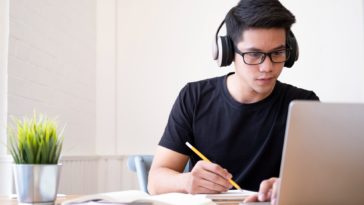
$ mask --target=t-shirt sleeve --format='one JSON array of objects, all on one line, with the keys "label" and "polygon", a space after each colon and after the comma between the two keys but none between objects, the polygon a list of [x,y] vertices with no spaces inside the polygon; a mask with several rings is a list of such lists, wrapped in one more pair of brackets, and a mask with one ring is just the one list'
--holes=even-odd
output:
[{"label": "t-shirt sleeve", "polygon": [[315,100],[319,101],[319,97],[315,94],[316,93],[312,91],[308,91],[304,93],[302,93],[302,99],[311,100]]},{"label": "t-shirt sleeve", "polygon": [[191,142],[192,140],[193,131],[192,129],[194,104],[194,96],[191,91],[190,84],[187,84],[180,92],[173,106],[169,116],[167,124],[161,139],[159,145],[172,150],[189,156],[191,152],[185,144],[187,141]]},{"label": "t-shirt sleeve", "polygon": [[319,101],[319,97],[315,94],[315,92],[308,90],[303,89],[291,86],[288,93],[289,93],[288,95],[290,99],[289,101],[296,100],[308,100]]}]

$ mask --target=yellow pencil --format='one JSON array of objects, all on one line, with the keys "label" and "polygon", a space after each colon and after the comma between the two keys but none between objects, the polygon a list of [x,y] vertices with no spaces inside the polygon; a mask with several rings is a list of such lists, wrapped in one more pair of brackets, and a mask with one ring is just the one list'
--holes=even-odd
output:
[{"label": "yellow pencil", "polygon": [[[195,153],[202,159],[205,161],[210,162],[212,162],[199,151],[188,142],[184,143]],[[238,190],[242,190],[238,184],[231,179],[229,179],[230,184],[231,184]]]}]

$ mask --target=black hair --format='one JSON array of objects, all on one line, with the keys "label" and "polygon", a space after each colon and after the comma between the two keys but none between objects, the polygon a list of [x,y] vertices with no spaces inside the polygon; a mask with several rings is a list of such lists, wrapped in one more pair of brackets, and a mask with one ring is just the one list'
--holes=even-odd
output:
[{"label": "black hair", "polygon": [[279,0],[240,0],[238,4],[229,11],[226,16],[225,19],[227,34],[231,39],[235,45],[242,40],[242,33],[246,30],[253,28],[284,28],[287,34],[291,27],[291,26],[296,20],[294,15],[279,2]]}]

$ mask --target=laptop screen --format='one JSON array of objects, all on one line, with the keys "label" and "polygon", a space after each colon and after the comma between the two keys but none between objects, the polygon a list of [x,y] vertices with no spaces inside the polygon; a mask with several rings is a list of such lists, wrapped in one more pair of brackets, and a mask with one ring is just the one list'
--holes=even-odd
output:
[{"label": "laptop screen", "polygon": [[336,103],[323,103],[311,101],[294,101],[290,105],[286,128],[284,149],[283,152],[280,177],[281,177],[281,183],[279,191],[278,205],[320,204],[364,204],[364,104]]}]

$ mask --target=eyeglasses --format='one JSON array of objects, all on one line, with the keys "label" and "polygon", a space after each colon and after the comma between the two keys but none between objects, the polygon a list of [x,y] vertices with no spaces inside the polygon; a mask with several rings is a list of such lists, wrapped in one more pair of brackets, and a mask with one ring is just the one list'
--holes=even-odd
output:
[{"label": "eyeglasses", "polygon": [[239,51],[234,45],[235,49],[234,48],[235,52],[243,57],[243,60],[245,64],[250,65],[257,65],[263,63],[267,55],[270,58],[271,62],[276,63],[281,63],[285,62],[289,59],[290,53],[290,49],[287,48],[273,51],[268,53],[262,52],[243,52]]}]

